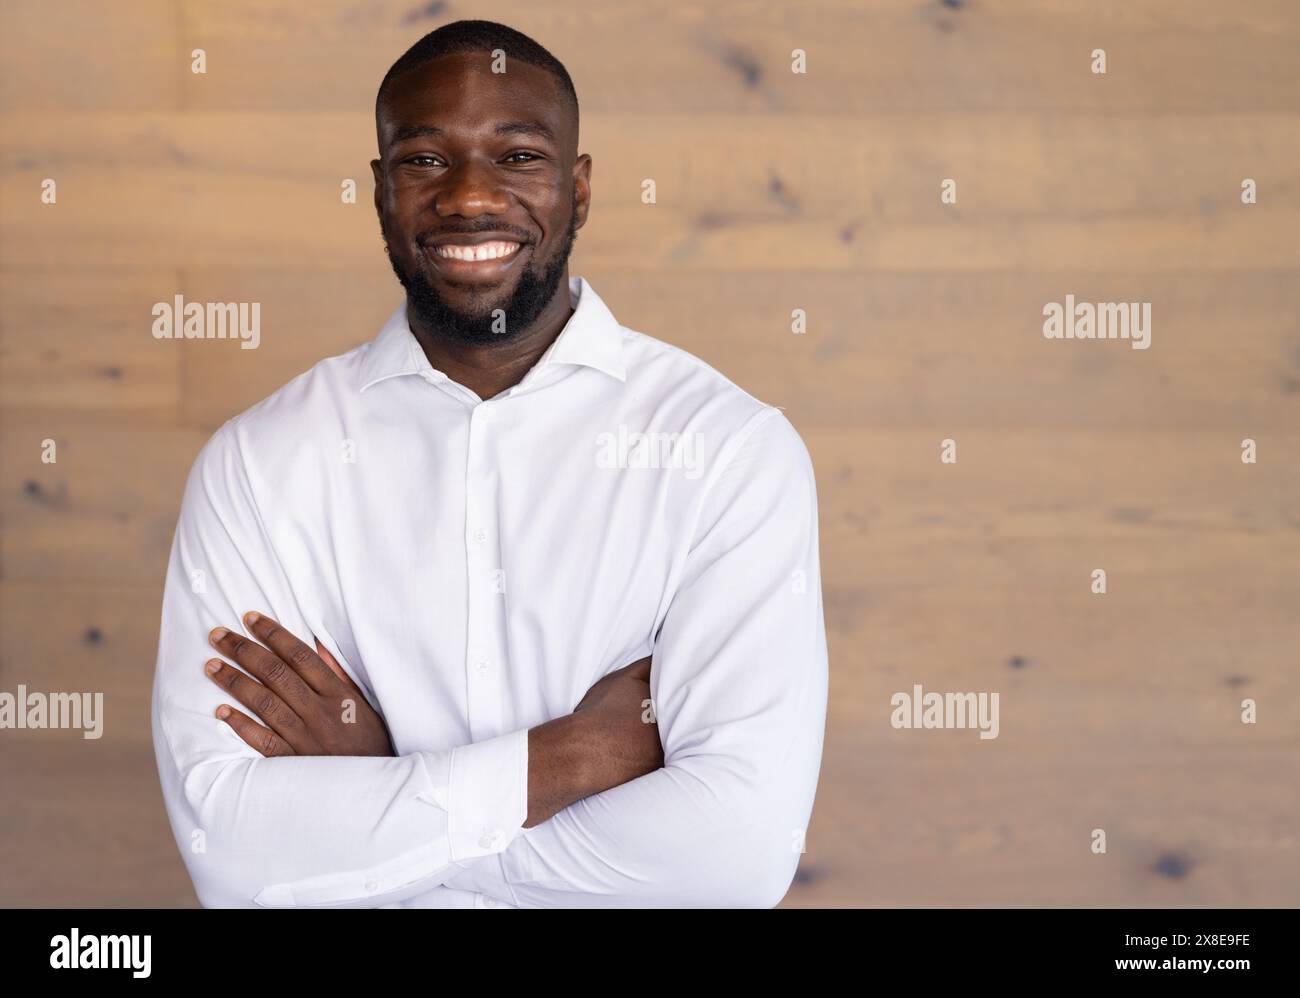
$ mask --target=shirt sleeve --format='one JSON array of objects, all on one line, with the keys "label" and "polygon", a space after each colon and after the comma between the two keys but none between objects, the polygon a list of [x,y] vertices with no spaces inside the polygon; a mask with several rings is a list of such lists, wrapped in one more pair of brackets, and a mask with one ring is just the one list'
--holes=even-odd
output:
[{"label": "shirt sleeve", "polygon": [[521,907],[602,906],[774,906],[787,892],[801,855],[819,772],[827,705],[828,667],[819,566],[817,507],[812,464],[802,440],[779,409],[765,408],[742,430],[707,491],[681,576],[654,645],[651,687],[666,763],[656,772],[578,802],[521,835],[496,859],[475,865],[448,882]]},{"label": "shirt sleeve", "polygon": [[167,570],[152,706],[152,732],[164,798],[172,829],[202,904],[211,907],[375,907],[419,895],[507,847],[521,829],[527,810],[527,731],[523,730],[443,752],[416,752],[396,758],[314,756],[262,757],[213,714],[218,705],[231,699],[203,673],[203,664],[217,654],[206,639],[213,627],[242,628],[242,614],[260,608],[309,642],[311,630],[270,540],[230,421],[205,444],[188,476]]}]

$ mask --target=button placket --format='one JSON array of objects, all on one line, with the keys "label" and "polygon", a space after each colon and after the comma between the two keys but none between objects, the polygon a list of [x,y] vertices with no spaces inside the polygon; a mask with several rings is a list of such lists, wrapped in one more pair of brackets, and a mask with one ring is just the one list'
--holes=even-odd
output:
[{"label": "button placket", "polygon": [[505,733],[501,657],[504,653],[502,612],[492,591],[498,572],[498,511],[496,505],[496,469],[493,463],[494,450],[488,426],[490,407],[480,402],[470,413],[467,453],[465,506],[466,514],[467,645],[466,658],[468,721],[473,740],[478,741]]}]

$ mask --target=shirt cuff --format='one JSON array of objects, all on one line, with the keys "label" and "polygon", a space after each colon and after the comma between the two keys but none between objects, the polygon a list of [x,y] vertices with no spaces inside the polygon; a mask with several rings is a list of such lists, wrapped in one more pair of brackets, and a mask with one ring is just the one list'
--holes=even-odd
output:
[{"label": "shirt cuff", "polygon": [[448,835],[451,859],[460,862],[504,851],[519,833],[527,816],[528,800],[528,730],[521,730],[456,748],[451,753],[447,798]]}]

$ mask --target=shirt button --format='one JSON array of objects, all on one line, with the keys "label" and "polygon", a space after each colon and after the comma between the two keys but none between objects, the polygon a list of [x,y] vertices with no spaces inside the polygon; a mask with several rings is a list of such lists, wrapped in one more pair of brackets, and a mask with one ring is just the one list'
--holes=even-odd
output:
[{"label": "shirt button", "polygon": [[485,828],[480,838],[479,843],[480,847],[486,849],[494,849],[499,847],[499,843],[502,837],[502,832],[498,829],[491,829]]},{"label": "shirt button", "polygon": [[366,882],[364,886],[366,892],[372,894],[378,891],[379,886],[376,881],[371,880]]},{"label": "shirt button", "polygon": [[483,896],[483,906],[487,908],[493,908],[497,907],[497,902],[494,898],[487,896]]},{"label": "shirt button", "polygon": [[489,664],[485,658],[479,657],[473,663],[474,668],[481,674],[486,672]]},{"label": "shirt button", "polygon": [[481,544],[485,542],[487,538],[487,533],[484,529],[480,528],[474,531],[472,536],[475,542]]}]

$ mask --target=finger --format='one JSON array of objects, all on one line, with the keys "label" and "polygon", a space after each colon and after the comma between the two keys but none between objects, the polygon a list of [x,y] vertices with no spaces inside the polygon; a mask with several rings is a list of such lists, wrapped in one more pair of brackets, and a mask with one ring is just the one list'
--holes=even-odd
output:
[{"label": "finger", "polygon": [[308,734],[300,717],[269,688],[255,681],[237,669],[218,659],[211,659],[205,665],[205,671],[215,683],[251,710],[296,750],[306,749]]},{"label": "finger", "polygon": [[233,707],[223,704],[217,708],[216,716],[227,723],[239,737],[265,757],[295,755],[292,747],[272,731],[261,725]]},{"label": "finger", "polygon": [[244,621],[251,633],[265,644],[299,677],[315,692],[320,693],[331,685],[329,670],[319,657],[309,646],[272,618],[253,610],[244,615]]},{"label": "finger", "polygon": [[309,704],[315,701],[315,692],[287,662],[255,641],[219,626],[210,633],[209,640],[214,647],[233,660],[247,673],[276,693],[283,702],[295,708],[307,709]]},{"label": "finger", "polygon": [[354,690],[361,692],[354,682],[329,651],[322,644],[318,638],[313,635],[318,654],[327,666],[345,683]]}]

